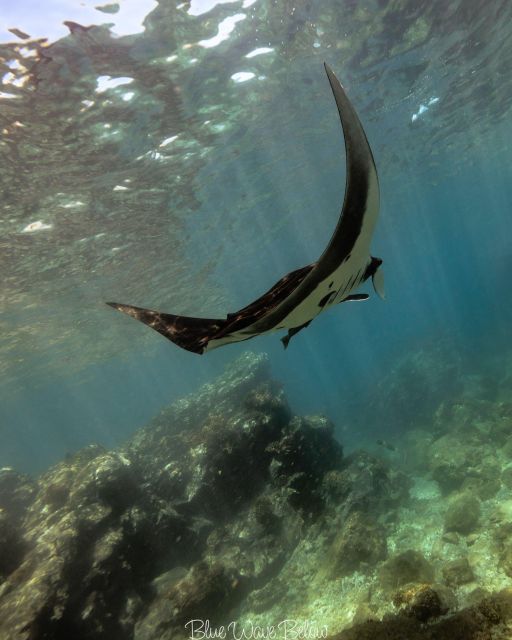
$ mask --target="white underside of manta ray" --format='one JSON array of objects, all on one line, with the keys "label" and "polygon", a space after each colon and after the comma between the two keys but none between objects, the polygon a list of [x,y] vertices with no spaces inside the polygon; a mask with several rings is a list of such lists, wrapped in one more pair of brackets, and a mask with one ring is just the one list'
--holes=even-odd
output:
[{"label": "white underside of manta ray", "polygon": [[344,134],[346,155],[346,184],[344,201],[336,228],[324,252],[316,262],[289,273],[279,280],[269,291],[247,306],[223,319],[197,318],[163,313],[143,308],[111,302],[107,304],[148,325],[183,349],[200,354],[218,347],[284,329],[289,331],[282,339],[285,348],[293,335],[310,324],[315,317],[332,306],[342,302],[367,299],[369,295],[354,293],[362,283],[371,277],[377,294],[383,298],[382,260],[371,256],[370,245],[379,210],[379,184],[373,156],[361,123],[342,86],[329,66],[325,63],[325,68],[337,106]]}]

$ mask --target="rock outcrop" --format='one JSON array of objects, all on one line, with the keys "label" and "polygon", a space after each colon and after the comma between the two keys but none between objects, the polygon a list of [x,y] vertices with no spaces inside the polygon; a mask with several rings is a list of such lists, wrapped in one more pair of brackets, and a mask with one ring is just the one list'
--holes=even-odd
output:
[{"label": "rock outcrop", "polygon": [[206,620],[214,629],[234,623],[247,634],[295,617],[302,632],[347,639],[467,640],[506,639],[512,619],[512,596],[506,588],[511,574],[512,501],[504,499],[512,453],[507,427],[512,413],[508,404],[464,399],[437,407],[433,431],[413,430],[388,460],[361,450],[345,455],[332,423],[324,416],[294,416],[279,384],[272,379],[265,356],[245,354],[216,381],[166,408],[117,452],[92,444],[32,479],[8,468],[0,470],[0,639],[5,640],[180,640],[190,637],[190,620]]},{"label": "rock outcrop", "polygon": [[292,415],[281,388],[271,380],[265,357],[246,355],[214,384],[210,384],[161,413],[120,451],[108,451],[93,444],[50,469],[34,483],[9,469],[0,471],[0,636],[8,640],[27,640],[35,638],[97,638],[145,640],[186,637],[185,622],[194,617],[206,617],[214,623],[225,618],[242,600],[268,583],[280,570],[295,548],[305,528],[325,511],[324,477],[343,468],[342,446],[333,438],[334,426],[323,417],[300,418]]}]

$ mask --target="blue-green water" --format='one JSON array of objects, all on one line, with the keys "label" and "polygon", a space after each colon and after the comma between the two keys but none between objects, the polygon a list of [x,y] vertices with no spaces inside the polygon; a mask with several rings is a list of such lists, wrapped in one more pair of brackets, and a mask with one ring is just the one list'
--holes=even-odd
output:
[{"label": "blue-green water", "polygon": [[[328,415],[347,454],[360,448],[376,451],[414,476],[417,456],[411,443],[418,428],[435,442],[444,429],[463,442],[461,417],[442,423],[451,405],[487,402],[501,412],[512,391],[511,201],[512,5],[505,1],[416,2],[272,0],[124,2],[99,9],[94,3],[50,0],[43,8],[29,0],[3,6],[0,27],[0,163],[0,465],[36,475],[87,444],[118,447],[166,406],[214,380],[246,350],[268,354],[273,377],[281,383],[294,413]],[[344,193],[345,165],[342,132],[322,62],[333,67],[360,116],[373,150],[380,180],[381,210],[371,252],[383,259],[387,299],[382,302],[367,285],[370,301],[330,309],[294,338],[285,352],[277,334],[226,347],[201,356],[182,351],[148,328],[110,309],[103,302],[113,300],[184,315],[220,317],[253,301],[285,273],[318,259],[337,221]],[[444,509],[447,498],[428,483],[444,483],[424,466],[414,493]],[[483,511],[509,503],[506,480]],[[482,432],[487,428],[484,418],[473,421]],[[479,586],[495,585],[479,576]],[[499,458],[504,470],[510,459]]]},{"label": "blue-green water", "polygon": [[[265,290],[283,273],[316,259],[336,222],[344,189],[342,137],[322,65],[324,58],[336,69],[362,117],[375,154],[381,182],[382,209],[372,251],[383,258],[389,299],[336,309],[318,318],[284,353],[276,336],[251,342],[250,347],[271,353],[272,365],[297,411],[326,412],[337,422],[347,409],[358,412],[401,354],[446,335],[480,362],[508,349],[510,317],[509,173],[510,37],[506,19],[508,4],[493,1],[485,10],[477,3],[381,6],[371,3],[284,3],[279,6],[260,2],[213,5],[148,6],[145,27],[138,26],[130,6],[115,14],[57,5],[47,15],[25,4],[7,9],[8,24],[48,40],[21,40],[4,31],[1,55],[6,65],[1,103],[4,131],[2,146],[2,441],[1,462],[35,470],[88,441],[117,442],[152,415],[158,407],[212,377],[249,345],[235,345],[202,358],[180,352],[157,335],[104,308],[103,300],[116,299],[179,313],[211,316],[241,307]],[[85,25],[115,23],[65,34],[64,19],[80,21]],[[223,32],[233,14],[238,21],[229,35]],[[238,72],[254,74],[248,81],[235,82]],[[221,22],[219,43],[204,42],[215,35]],[[33,222],[49,228],[23,231]],[[359,433],[344,435],[356,445]]]}]

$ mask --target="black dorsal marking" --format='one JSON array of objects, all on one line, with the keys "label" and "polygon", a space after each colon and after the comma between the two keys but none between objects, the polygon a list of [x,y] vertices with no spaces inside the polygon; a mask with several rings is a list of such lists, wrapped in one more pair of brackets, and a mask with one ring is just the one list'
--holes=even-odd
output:
[{"label": "black dorsal marking", "polygon": [[321,308],[323,308],[336,294],[336,292],[330,292],[324,296],[317,305]]}]

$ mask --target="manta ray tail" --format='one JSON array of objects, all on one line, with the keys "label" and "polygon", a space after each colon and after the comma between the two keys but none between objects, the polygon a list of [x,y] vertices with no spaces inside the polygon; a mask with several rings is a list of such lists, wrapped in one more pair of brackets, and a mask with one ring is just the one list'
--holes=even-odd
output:
[{"label": "manta ray tail", "polygon": [[143,308],[112,302],[107,302],[108,305],[146,324],[183,349],[199,354],[203,353],[209,341],[224,325],[227,321],[220,319],[212,319],[189,317],[163,313]]}]

